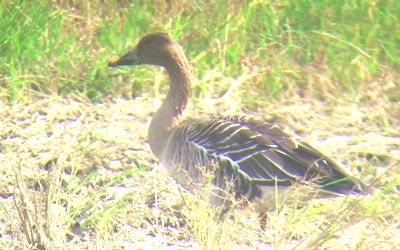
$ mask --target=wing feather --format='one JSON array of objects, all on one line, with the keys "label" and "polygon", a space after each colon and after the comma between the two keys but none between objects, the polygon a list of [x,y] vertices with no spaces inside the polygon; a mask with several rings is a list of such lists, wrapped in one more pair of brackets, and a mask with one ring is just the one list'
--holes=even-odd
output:
[{"label": "wing feather", "polygon": [[254,185],[267,186],[279,185],[288,186],[297,181],[310,180],[317,177],[323,189],[336,193],[361,193],[362,183],[346,174],[339,164],[324,155],[308,144],[294,139],[277,127],[266,122],[240,116],[227,116],[204,120],[194,120],[181,124],[177,129],[185,132],[181,134],[192,148],[202,151],[196,157],[199,164],[208,164],[199,158],[212,159],[222,166],[224,176],[235,179],[235,191],[240,193],[258,195]]}]

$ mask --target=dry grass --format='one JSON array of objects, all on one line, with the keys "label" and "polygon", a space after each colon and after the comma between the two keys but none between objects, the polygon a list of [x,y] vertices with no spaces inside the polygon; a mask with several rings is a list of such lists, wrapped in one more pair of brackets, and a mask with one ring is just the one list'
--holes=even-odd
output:
[{"label": "dry grass", "polygon": [[399,169],[400,125],[398,116],[399,104],[388,102],[385,96],[371,92],[360,93],[366,101],[358,102],[347,96],[337,99],[327,99],[323,102],[293,96],[293,92],[284,93],[275,100],[246,112],[240,100],[240,87],[234,88],[222,98],[195,98],[189,104],[187,116],[197,117],[212,114],[247,113],[285,126],[289,132],[299,135],[323,151],[344,163],[352,174],[360,174],[363,180],[380,188],[373,196],[357,201],[346,199],[315,201],[300,209],[284,206],[270,214],[270,221],[266,232],[260,231],[256,215],[249,209],[234,210],[230,218],[218,225],[215,215],[204,202],[195,199],[177,186],[165,173],[152,155],[146,141],[148,124],[162,97],[153,98],[147,95],[128,101],[118,98],[102,104],[94,104],[81,98],[73,97],[66,100],[56,96],[43,96],[28,104],[1,104],[0,134],[2,139],[0,146],[1,247],[26,249],[33,245],[43,249],[67,248],[84,249],[98,248],[103,249],[160,249],[168,247],[172,249],[272,249],[314,249],[322,247],[332,249],[393,249],[398,243],[400,222],[398,216],[400,198],[398,194]]},{"label": "dry grass", "polygon": [[[215,1],[209,5],[194,1],[57,0],[53,1],[2,1],[0,11],[4,17],[0,24],[7,36],[0,36],[2,56],[0,66],[0,162],[0,249],[29,249],[33,246],[43,249],[216,249],[395,249],[398,244],[400,198],[398,194],[400,155],[400,97],[397,68],[399,64],[398,27],[398,5],[393,1],[356,4],[349,0],[339,4],[335,1]],[[151,31],[167,31],[181,43],[194,68],[194,82],[187,117],[198,117],[213,114],[248,114],[280,125],[343,163],[349,171],[378,188],[375,194],[360,201],[343,199],[315,201],[302,208],[283,206],[271,214],[267,232],[260,232],[256,215],[249,209],[234,210],[230,218],[219,225],[215,220],[215,211],[182,190],[168,177],[151,153],[146,140],[150,115],[160,104],[167,87],[162,71],[151,67],[111,70],[105,66],[113,55],[119,55],[133,46],[139,37]]]}]

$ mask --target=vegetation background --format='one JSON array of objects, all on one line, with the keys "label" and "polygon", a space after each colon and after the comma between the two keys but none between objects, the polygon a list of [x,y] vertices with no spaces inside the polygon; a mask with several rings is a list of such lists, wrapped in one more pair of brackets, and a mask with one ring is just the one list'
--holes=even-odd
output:
[{"label": "vegetation background", "polygon": [[[0,115],[0,247],[4,249],[64,249],[71,248],[94,249],[181,249],[185,248],[206,249],[291,249],[394,249],[398,247],[400,223],[399,219],[400,101],[399,71],[400,63],[400,6],[395,0],[243,1],[239,0],[207,1],[71,0],[46,1],[0,0]],[[289,132],[302,138],[344,164],[349,171],[377,188],[376,194],[358,201],[347,199],[312,202],[305,207],[297,209],[285,205],[271,214],[269,229],[264,233],[258,228],[256,216],[249,210],[234,211],[232,220],[217,224],[205,205],[178,188],[158,165],[147,144],[147,126],[168,88],[165,72],[157,67],[142,66],[130,68],[112,69],[107,67],[108,61],[132,48],[143,34],[162,30],[172,35],[183,47],[193,68],[193,85],[187,116],[192,117],[236,113],[252,115],[279,125]]]}]

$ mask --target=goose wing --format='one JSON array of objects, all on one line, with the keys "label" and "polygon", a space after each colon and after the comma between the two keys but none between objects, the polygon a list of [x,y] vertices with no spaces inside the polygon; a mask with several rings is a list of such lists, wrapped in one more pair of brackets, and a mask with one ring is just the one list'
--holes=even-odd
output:
[{"label": "goose wing", "polygon": [[322,189],[339,194],[362,194],[362,183],[348,175],[337,163],[308,144],[294,139],[277,127],[266,122],[242,116],[228,116],[205,120],[196,120],[187,124],[183,124],[186,128],[186,140],[209,158],[216,159],[223,168],[230,168],[228,172],[234,174],[241,179],[248,180],[253,184],[261,186],[291,186],[294,182],[316,180]]}]

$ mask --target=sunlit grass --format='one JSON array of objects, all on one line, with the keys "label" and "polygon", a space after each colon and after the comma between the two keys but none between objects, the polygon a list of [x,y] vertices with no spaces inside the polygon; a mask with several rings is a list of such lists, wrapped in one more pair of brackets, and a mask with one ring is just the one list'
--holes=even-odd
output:
[{"label": "sunlit grass", "polygon": [[[164,248],[170,245],[180,248],[223,249],[251,247],[261,249],[270,247],[278,249],[297,248],[301,249],[322,248],[340,249],[344,246],[355,249],[354,245],[386,248],[396,246],[397,242],[392,240],[398,229],[399,196],[397,190],[399,162],[398,150],[400,143],[391,128],[375,122],[386,115],[378,110],[362,106],[357,109],[358,120],[366,112],[376,120],[365,121],[369,128],[381,133],[373,135],[362,131],[366,123],[353,123],[347,112],[354,112],[351,108],[343,109],[341,119],[323,114],[335,108],[332,103],[309,100],[303,104],[301,98],[294,96],[292,102],[272,109],[273,103],[251,114],[262,118],[266,113],[288,122],[287,128],[302,128],[308,142],[319,141],[318,148],[337,159],[342,159],[350,173],[362,172],[364,181],[377,189],[373,196],[355,200],[344,197],[331,200],[313,201],[303,206],[281,205],[269,214],[269,221],[266,232],[261,231],[257,216],[250,208],[246,209],[239,206],[231,211],[221,224],[218,220],[219,211],[213,211],[206,201],[197,200],[182,190],[158,166],[154,169],[145,166],[157,165],[146,142],[149,117],[156,99],[148,97],[140,97],[127,101],[121,99],[103,104],[91,104],[84,99],[67,102],[60,97],[49,96],[42,100],[28,104],[5,105],[1,110],[2,117],[9,117],[0,123],[2,140],[0,144],[0,206],[3,248],[19,245],[52,248],[66,246],[78,248],[92,248],[99,245],[114,248],[125,246],[147,248]],[[216,113],[234,103],[237,109],[224,112],[238,113],[243,105],[234,100],[228,102],[203,97],[189,103],[188,115],[201,117]],[[345,140],[340,139],[340,134],[345,127],[348,131]],[[382,99],[376,99],[377,104],[385,105]],[[229,94],[236,98],[236,89]],[[359,154],[368,151],[369,157]]]},{"label": "sunlit grass", "polygon": [[[305,89],[312,87],[317,96],[328,93],[337,95],[341,91],[356,92],[367,84],[381,79],[382,75],[391,74],[400,66],[398,39],[394,30],[398,30],[400,7],[393,1],[381,2],[335,1],[243,1],[229,2],[225,1],[205,3],[190,1],[171,3],[167,1],[111,1],[97,1],[59,1],[52,5],[43,0],[31,5],[25,1],[2,1],[1,8],[3,18],[0,25],[7,35],[1,37],[0,49],[2,53],[0,74],[4,76],[0,84],[4,97],[14,100],[24,99],[24,95],[32,89],[61,94],[77,92],[96,100],[110,94],[136,95],[143,90],[150,90],[153,84],[147,80],[149,73],[134,69],[134,78],[124,74],[117,78],[109,77],[113,72],[106,67],[107,61],[131,48],[142,35],[156,31],[168,32],[181,43],[189,59],[193,59],[196,77],[201,79],[211,70],[220,71],[223,75],[237,77],[243,73],[243,64],[259,75],[250,80],[251,88],[277,93],[295,83]],[[223,88],[216,91],[222,93],[227,89]],[[125,87],[130,81],[131,87]]]},{"label": "sunlit grass", "polygon": [[[400,63],[399,30],[400,5],[395,1],[351,1],[339,0],[305,1],[180,1],[99,0],[11,1],[0,0],[0,113],[3,118],[0,123],[0,230],[0,248],[99,248],[164,249],[170,246],[193,249],[286,249],[290,248],[311,249],[394,249],[399,244],[395,237],[399,228],[399,139],[400,87],[397,80]],[[221,211],[213,211],[206,202],[197,200],[187,193],[180,194],[175,183],[152,168],[156,163],[147,144],[147,125],[168,87],[164,71],[152,66],[112,69],[106,67],[109,60],[130,50],[144,34],[157,31],[168,32],[181,44],[193,67],[193,85],[187,115],[193,117],[215,114],[248,114],[275,123],[302,137],[344,164],[353,173],[363,173],[362,179],[377,189],[375,194],[358,202],[348,199],[313,202],[297,209],[284,205],[271,212],[267,231],[261,231],[255,214],[249,209],[236,209],[221,223],[214,216]]]}]

